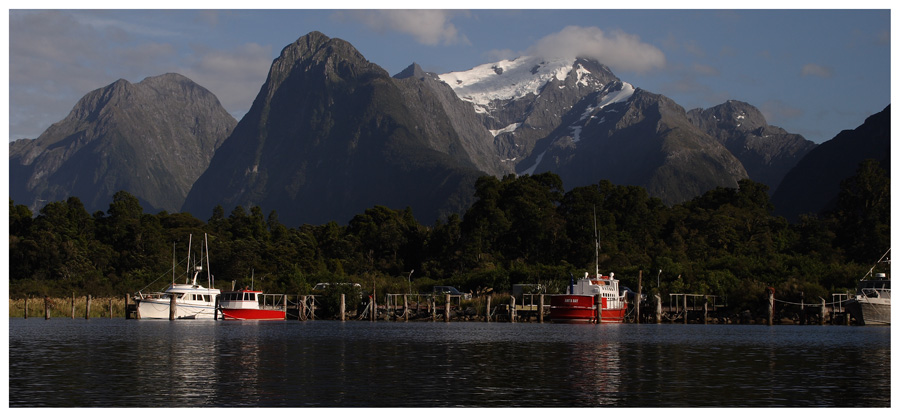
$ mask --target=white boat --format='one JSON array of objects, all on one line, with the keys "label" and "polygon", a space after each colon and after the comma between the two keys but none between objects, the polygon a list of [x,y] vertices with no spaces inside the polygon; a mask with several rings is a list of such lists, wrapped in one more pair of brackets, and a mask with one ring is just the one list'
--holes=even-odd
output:
[{"label": "white boat", "polygon": [[[175,299],[175,306],[174,319],[214,319],[216,312],[215,306],[216,297],[220,294],[220,290],[213,288],[212,276],[209,272],[208,249],[207,245],[206,250],[206,272],[209,289],[197,283],[199,275],[203,272],[203,255],[201,250],[200,264],[194,267],[193,274],[186,274],[190,279],[190,283],[179,284],[175,283],[174,274],[175,267],[173,264],[173,281],[164,291],[145,294],[139,291],[134,297],[137,311],[137,318],[144,319],[169,319],[172,299]],[[187,263],[190,267],[190,253]]]},{"label": "white boat", "polygon": [[890,248],[858,283],[857,292],[855,297],[847,301],[846,308],[849,314],[861,325],[891,325],[891,299],[890,278],[888,272],[878,272],[873,274],[874,270],[881,265],[889,265],[891,261],[887,257],[890,252]]}]

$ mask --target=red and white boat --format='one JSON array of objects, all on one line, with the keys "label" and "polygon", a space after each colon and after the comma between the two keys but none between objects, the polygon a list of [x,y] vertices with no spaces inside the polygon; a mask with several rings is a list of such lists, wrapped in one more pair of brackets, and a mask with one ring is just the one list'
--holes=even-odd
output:
[{"label": "red and white boat", "polygon": [[[596,243],[596,253],[595,274],[592,278],[586,271],[584,277],[575,282],[573,277],[567,294],[551,295],[550,320],[555,323],[623,323],[626,312],[627,301],[624,289],[620,290],[618,281],[611,272],[608,277],[599,274],[599,254],[600,248],[599,237],[595,235]],[[596,222],[594,227],[596,232]]]},{"label": "red and white boat", "polygon": [[224,320],[285,320],[285,312],[283,304],[279,305],[274,303],[270,304],[266,303],[265,297],[270,296],[279,296],[283,297],[283,295],[273,295],[269,294],[265,295],[260,291],[246,289],[224,292],[219,296],[219,310]]},{"label": "red and white boat", "polygon": [[555,323],[599,323],[623,323],[627,307],[626,294],[619,289],[619,282],[611,272],[609,276],[602,276],[598,274],[591,278],[586,272],[584,277],[571,285],[568,294],[551,295],[550,320]]}]

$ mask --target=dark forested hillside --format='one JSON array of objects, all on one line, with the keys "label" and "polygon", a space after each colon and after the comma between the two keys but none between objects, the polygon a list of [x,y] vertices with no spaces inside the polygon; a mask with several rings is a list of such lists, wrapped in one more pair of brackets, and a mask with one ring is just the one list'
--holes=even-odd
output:
[{"label": "dark forested hillside", "polygon": [[559,177],[550,173],[531,176],[482,177],[476,183],[475,202],[463,216],[452,215],[431,225],[418,224],[411,208],[395,209],[376,205],[354,216],[346,226],[333,223],[286,228],[279,220],[279,213],[258,207],[237,207],[228,213],[217,206],[205,222],[187,214],[145,214],[137,198],[125,192],[116,193],[106,212],[88,213],[78,198],[50,203],[36,215],[10,199],[10,295],[69,295],[73,292],[112,295],[164,287],[171,278],[172,258],[187,253],[189,235],[196,241],[208,235],[212,272],[221,288],[248,282],[252,270],[256,287],[268,292],[307,293],[316,282],[358,282],[379,292],[429,291],[432,284],[451,284],[472,292],[487,289],[504,292],[517,283],[543,283],[552,291],[561,291],[570,275],[594,269],[594,223],[600,238],[600,271],[614,271],[629,287],[636,288],[639,269],[660,276],[659,283],[644,279],[644,291],[705,293],[725,297],[730,308],[739,309],[756,302],[768,285],[786,297],[802,292],[808,297],[829,297],[831,293],[850,288],[888,247],[890,239],[889,178],[876,162],[861,163],[857,174],[843,182],[836,210],[820,217],[805,216],[796,226],[773,214],[766,185],[743,179],[737,188],[718,188],[683,204],[668,207],[639,187],[614,185],[607,181],[566,191]]}]

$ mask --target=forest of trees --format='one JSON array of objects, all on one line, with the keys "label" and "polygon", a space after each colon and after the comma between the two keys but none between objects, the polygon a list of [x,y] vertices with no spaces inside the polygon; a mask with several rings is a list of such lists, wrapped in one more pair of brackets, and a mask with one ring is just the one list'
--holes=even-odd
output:
[{"label": "forest of trees", "polygon": [[607,181],[565,192],[559,176],[549,173],[530,176],[483,177],[476,182],[476,203],[461,216],[455,214],[432,225],[418,224],[411,208],[397,210],[376,205],[342,225],[335,222],[291,228],[280,223],[276,212],[265,213],[262,207],[237,207],[227,214],[219,205],[205,222],[187,213],[145,214],[137,198],[123,191],[116,194],[106,212],[87,213],[78,197],[48,204],[35,216],[27,207],[10,202],[9,293],[12,298],[31,296],[69,296],[73,293],[106,296],[163,289],[171,279],[173,256],[185,257],[190,234],[194,238],[193,250],[198,255],[203,234],[208,234],[210,269],[220,289],[249,284],[252,272],[255,287],[269,293],[308,294],[317,282],[357,282],[369,293],[374,286],[380,299],[386,293],[430,292],[433,285],[453,285],[465,291],[509,292],[514,283],[542,283],[550,293],[563,292],[571,274],[576,277],[595,268],[595,222],[600,241],[600,272],[612,272],[629,287],[636,290],[638,271],[643,271],[643,292],[715,294],[735,311],[757,305],[768,287],[774,287],[780,300],[830,298],[833,292],[848,292],[890,245],[890,195],[888,175],[873,160],[861,163],[856,175],[842,182],[840,194],[827,213],[804,216],[796,225],[773,215],[766,186],[749,180],[741,181],[738,189],[718,188],[683,204],[667,207],[640,187],[614,185]]}]

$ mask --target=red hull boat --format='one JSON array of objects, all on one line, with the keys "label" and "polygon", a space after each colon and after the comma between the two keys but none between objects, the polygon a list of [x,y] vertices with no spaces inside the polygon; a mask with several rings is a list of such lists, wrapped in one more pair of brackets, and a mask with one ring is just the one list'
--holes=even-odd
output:
[{"label": "red hull boat", "polygon": [[245,289],[236,291],[224,292],[220,297],[219,310],[221,311],[223,320],[285,320],[285,313],[284,309],[278,306],[264,304],[262,296],[262,292]]},{"label": "red hull boat", "polygon": [[[589,277],[586,272],[585,277],[570,286],[569,294],[551,295],[550,320],[555,323],[599,323],[620,323],[624,321],[627,305],[625,294],[620,292],[618,283],[613,274],[606,276]],[[598,315],[598,303],[600,310]]]}]

